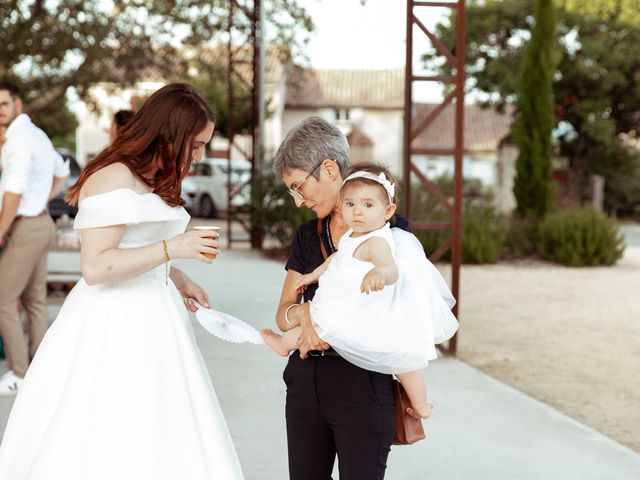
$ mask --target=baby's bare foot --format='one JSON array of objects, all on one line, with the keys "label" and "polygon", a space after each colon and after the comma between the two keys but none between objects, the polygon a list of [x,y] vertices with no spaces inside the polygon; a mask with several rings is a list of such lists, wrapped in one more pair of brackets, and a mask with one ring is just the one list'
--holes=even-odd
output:
[{"label": "baby's bare foot", "polygon": [[407,413],[411,416],[417,419],[428,419],[431,414],[434,406],[428,403],[423,404],[417,405],[407,408]]},{"label": "baby's bare foot", "polygon": [[270,329],[263,329],[260,333],[266,344],[271,348],[279,355],[284,357],[288,356],[290,352],[282,345],[282,336],[276,333]]}]

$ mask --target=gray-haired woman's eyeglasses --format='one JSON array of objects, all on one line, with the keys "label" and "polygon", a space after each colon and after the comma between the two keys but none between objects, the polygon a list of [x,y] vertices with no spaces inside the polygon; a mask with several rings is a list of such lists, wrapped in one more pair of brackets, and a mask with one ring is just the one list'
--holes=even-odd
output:
[{"label": "gray-haired woman's eyeglasses", "polygon": [[288,188],[288,192],[294,199],[303,200],[305,199],[303,194],[300,189],[301,189],[303,185],[308,179],[310,177],[315,173],[322,164],[321,162],[303,179],[301,183],[294,188]]}]

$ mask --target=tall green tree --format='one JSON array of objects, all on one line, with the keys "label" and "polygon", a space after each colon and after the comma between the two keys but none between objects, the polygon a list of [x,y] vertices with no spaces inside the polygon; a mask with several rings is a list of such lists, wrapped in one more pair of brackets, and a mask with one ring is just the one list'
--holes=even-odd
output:
[{"label": "tall green tree", "polygon": [[[216,130],[223,136],[227,136],[229,115],[228,108],[228,94],[227,75],[226,68],[220,66],[207,68],[206,72],[202,72],[189,81],[204,97],[208,102],[216,111]],[[250,91],[246,84],[239,81],[234,81],[234,96],[238,99],[244,100],[234,102],[231,114],[233,120],[234,130],[239,133],[250,127],[252,114],[249,101]]]},{"label": "tall green tree", "polygon": [[[557,29],[560,45],[560,57],[554,76],[555,119],[558,147],[561,155],[567,160],[569,169],[569,193],[577,202],[587,197],[588,175],[593,174],[605,175],[605,207],[622,215],[632,214],[640,201],[640,161],[637,150],[629,148],[618,139],[623,135],[640,136],[640,88],[640,17],[636,0],[556,0]],[[474,0],[467,4],[467,57],[468,91],[475,93],[481,102],[502,109],[508,104],[518,104],[519,76],[523,62],[523,51],[529,37],[533,17],[532,0]],[[445,22],[436,29],[443,43],[455,51],[455,22]],[[436,55],[428,54],[423,59],[433,70],[445,73],[448,66],[441,67]]]},{"label": "tall green tree", "polygon": [[[124,0],[53,0],[11,0],[0,2],[0,78],[9,78],[22,85],[29,111],[50,135],[67,132],[73,128],[66,106],[66,95],[69,88],[74,87],[79,97],[90,102],[90,86],[98,82],[109,82],[121,85],[132,84],[150,73],[156,77],[190,79],[190,70],[197,57],[185,58],[184,51],[197,52],[200,47],[226,43],[226,30],[229,14],[229,0],[170,0],[156,1]],[[266,41],[283,45],[283,55],[296,54],[308,39],[307,34],[314,29],[308,13],[293,0],[265,0],[263,4],[268,25]],[[251,23],[245,9],[236,7],[234,19],[236,30],[234,41],[241,43],[247,40]]]},{"label": "tall green tree", "polygon": [[553,186],[551,182],[552,166],[552,132],[554,125],[553,111],[554,105],[552,80],[557,59],[555,21],[555,12],[552,0],[535,0],[535,22],[530,40],[525,48],[519,95],[519,114],[514,126],[514,136],[519,149],[519,153],[516,164],[516,175],[514,185],[514,193],[517,204],[517,211],[523,216],[541,218],[551,209],[553,197]]}]

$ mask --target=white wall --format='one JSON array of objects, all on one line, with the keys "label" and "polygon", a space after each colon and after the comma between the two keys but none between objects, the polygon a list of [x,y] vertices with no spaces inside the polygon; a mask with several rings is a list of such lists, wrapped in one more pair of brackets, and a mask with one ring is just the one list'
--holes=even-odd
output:
[{"label": "white wall", "polygon": [[504,143],[499,147],[496,174],[495,206],[498,210],[504,213],[508,213],[512,211],[516,208],[516,201],[513,193],[513,189],[516,172],[516,161],[519,153],[518,148],[514,145]]},{"label": "white wall", "polygon": [[283,125],[287,90],[286,89],[286,77],[284,74],[278,84],[265,86],[265,97],[270,99],[267,107],[272,114],[265,119],[263,137],[264,147],[265,148],[263,161],[268,162],[272,160],[286,132]]},{"label": "white wall", "polygon": [[388,167],[393,175],[399,178],[402,173],[402,153],[403,131],[403,110],[363,110],[362,121],[358,127],[374,142],[373,151],[373,161],[380,163]]},{"label": "white wall", "polygon": [[282,137],[278,141],[278,146],[290,130],[297,125],[303,120],[309,116],[320,115],[320,111],[313,109],[287,109],[283,111],[282,130]]},{"label": "white wall", "polygon": [[[252,146],[252,137],[249,135],[241,135],[239,134],[234,136],[234,143],[235,147],[231,149],[231,160],[240,162],[249,161],[245,153],[250,157]],[[215,133],[210,146],[213,150],[223,151],[228,150],[229,144],[228,139],[223,137],[217,133]]]},{"label": "white wall", "polygon": [[283,122],[283,137],[292,128],[309,116],[316,115],[326,119],[335,124],[346,134],[355,125],[374,141],[373,160],[388,166],[394,175],[399,176],[402,171],[402,144],[403,112],[399,110],[371,110],[365,109],[357,113],[353,122],[341,121],[334,121],[335,114],[333,109],[288,109],[284,111]]},{"label": "white wall", "polygon": [[114,113],[121,109],[131,109],[131,100],[133,96],[147,96],[165,84],[156,82],[141,82],[134,87],[126,89],[116,89],[110,84],[98,84],[90,88],[90,93],[97,103],[99,112],[92,111],[88,105],[80,101],[76,107],[76,114],[78,125],[76,132],[76,153],[79,164],[83,167],[89,159],[104,149],[109,144],[109,130]]},{"label": "white wall", "polygon": [[100,85],[91,88],[91,95],[95,98],[98,105],[99,111],[94,111],[90,109],[88,105],[83,102],[78,102],[76,109],[76,115],[78,123],[76,130],[76,147],[77,161],[83,167],[92,157],[96,155],[108,145],[109,141],[109,130],[113,115],[117,110],[130,108],[130,104],[121,91],[116,95],[110,94]]},{"label": "white wall", "polygon": [[[468,179],[480,180],[485,187],[494,188],[496,184],[496,155],[473,156],[465,155],[463,159],[463,178]],[[455,167],[453,156],[449,157],[438,157],[414,156],[414,164],[430,179],[435,179],[442,176],[453,176]]]}]

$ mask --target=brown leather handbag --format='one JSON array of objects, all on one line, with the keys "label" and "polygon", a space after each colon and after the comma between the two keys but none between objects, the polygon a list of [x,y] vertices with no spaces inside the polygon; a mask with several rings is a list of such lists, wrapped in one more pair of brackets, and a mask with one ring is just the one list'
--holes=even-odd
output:
[{"label": "brown leather handbag", "polygon": [[[394,379],[393,382],[393,391],[395,403],[396,423],[396,430],[393,442],[394,445],[407,445],[415,443],[425,438],[425,435],[421,420],[412,417],[406,413],[406,409],[410,407],[410,402],[407,394],[400,382]],[[327,251],[322,240],[322,224],[323,220],[319,218],[317,221],[317,231],[320,242],[320,246],[323,257],[326,260],[328,256]]]},{"label": "brown leather handbag", "polygon": [[393,442],[394,445],[409,445],[417,442],[425,438],[425,435],[421,420],[415,418],[406,413],[406,409],[410,407],[410,402],[407,394],[400,382],[394,379],[393,382],[393,392],[395,401],[396,423],[396,430]]}]

